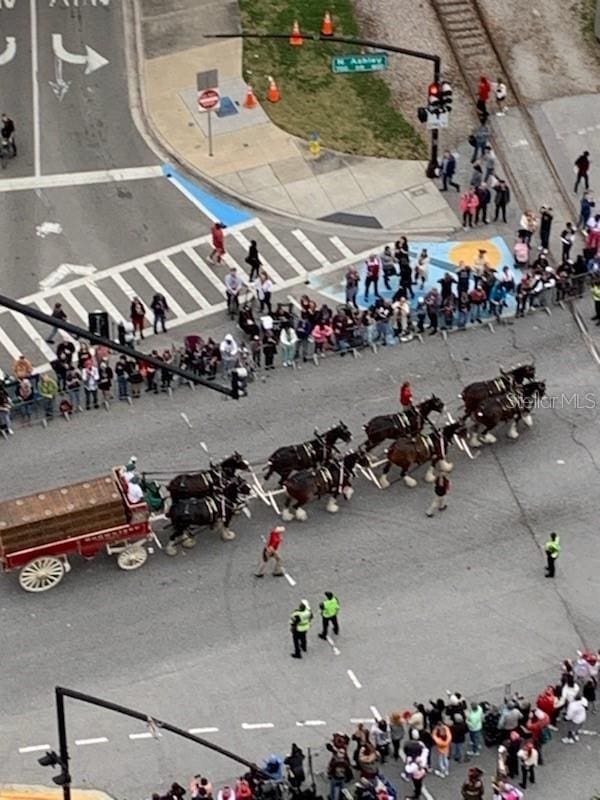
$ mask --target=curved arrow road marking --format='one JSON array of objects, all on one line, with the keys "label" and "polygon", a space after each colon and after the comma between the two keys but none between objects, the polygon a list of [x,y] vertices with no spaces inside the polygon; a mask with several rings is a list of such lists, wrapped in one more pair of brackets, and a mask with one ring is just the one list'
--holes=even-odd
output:
[{"label": "curved arrow road marking", "polygon": [[86,51],[85,55],[70,53],[64,47],[61,34],[54,33],[52,37],[53,50],[56,57],[65,62],[75,64],[86,64],[85,74],[87,75],[106,65],[109,61],[87,45],[85,47]]},{"label": "curved arrow road marking", "polygon": [[5,36],[6,46],[4,50],[0,55],[0,67],[10,62],[14,58],[17,49],[16,45],[16,41],[15,37],[7,36],[6,38]]}]

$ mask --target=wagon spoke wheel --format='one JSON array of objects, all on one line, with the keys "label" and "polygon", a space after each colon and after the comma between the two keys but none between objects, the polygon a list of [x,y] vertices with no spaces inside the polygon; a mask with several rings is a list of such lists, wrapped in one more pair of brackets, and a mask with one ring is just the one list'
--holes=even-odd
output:
[{"label": "wagon spoke wheel", "polygon": [[118,554],[117,561],[118,566],[124,570],[134,570],[142,566],[146,561],[148,557],[148,552],[145,547],[138,545],[126,547],[121,553]]},{"label": "wagon spoke wheel", "polygon": [[63,578],[65,571],[64,564],[60,559],[53,557],[41,557],[31,561],[22,568],[19,574],[19,583],[24,590],[30,592],[42,592],[50,589],[57,585]]}]

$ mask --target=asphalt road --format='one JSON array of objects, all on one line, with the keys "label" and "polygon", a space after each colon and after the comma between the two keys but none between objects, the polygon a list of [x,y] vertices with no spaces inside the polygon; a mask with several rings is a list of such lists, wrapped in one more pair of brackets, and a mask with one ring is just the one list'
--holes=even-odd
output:
[{"label": "asphalt road", "polygon": [[[199,537],[197,549],[171,560],[158,552],[139,573],[122,574],[108,558],[76,564],[60,586],[42,597],[24,595],[11,574],[0,582],[0,619],[4,636],[4,677],[0,691],[6,780],[42,780],[35,753],[19,754],[18,748],[55,742],[51,690],[58,683],[127,704],[190,728],[219,728],[210,737],[253,759],[297,741],[303,745],[322,742],[331,730],[350,727],[350,719],[372,717],[372,705],[383,714],[455,688],[470,696],[500,698],[506,684],[533,693],[556,673],[558,663],[582,645],[597,646],[598,550],[595,532],[598,430],[596,407],[575,408],[574,392],[582,406],[597,404],[598,373],[569,314],[558,311],[490,333],[472,332],[365,356],[360,362],[334,358],[323,370],[278,373],[272,383],[255,385],[251,396],[238,404],[201,393],[177,392],[169,404],[145,402],[141,412],[118,409],[93,429],[85,418],[72,421],[68,437],[61,426],[21,431],[0,491],[3,497],[94,475],[135,453],[144,469],[185,469],[206,463],[198,442],[204,441],[215,456],[236,448],[258,463],[279,445],[302,438],[342,417],[357,435],[366,418],[395,408],[399,380],[409,378],[420,396],[434,390],[456,411],[458,391],[465,383],[532,355],[557,408],[538,410],[534,427],[514,443],[503,438],[472,462],[457,453],[450,507],[442,519],[425,519],[432,488],[423,484],[411,491],[397,482],[385,493],[358,478],[355,497],[334,517],[320,507],[311,508],[308,523],[289,523],[284,552],[287,570],[297,585],[268,577],[259,583],[252,577],[264,535],[276,519],[266,507],[255,505],[252,519],[238,518],[236,541],[225,544],[209,532]],[[201,770],[218,780],[236,773],[224,760],[164,737],[159,741],[130,739],[128,734],[145,732],[143,726],[70,703],[70,738],[107,737],[108,743],[74,747],[73,779],[128,797]],[[305,596],[314,606],[327,588],[339,594],[342,604],[339,656],[312,631],[308,659],[291,661],[288,613]],[[560,767],[544,797],[558,800],[575,778],[584,798],[595,778],[590,766],[598,755],[597,738],[590,737],[580,749],[555,756]],[[544,580],[542,546],[549,530],[559,530],[564,545],[555,583]],[[436,787],[433,778],[429,786],[435,797],[450,797],[450,786]],[[324,721],[326,726],[298,726],[305,720]],[[190,431],[179,416],[183,410],[194,427]]]}]

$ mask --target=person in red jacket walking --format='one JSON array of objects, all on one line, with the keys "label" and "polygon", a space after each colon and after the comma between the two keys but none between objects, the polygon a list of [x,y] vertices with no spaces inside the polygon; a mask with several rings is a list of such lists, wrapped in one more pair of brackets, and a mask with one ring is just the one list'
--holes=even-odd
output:
[{"label": "person in red jacket walking", "polygon": [[213,248],[208,260],[220,264],[225,253],[224,240],[224,231],[225,225],[222,223],[217,221],[212,225],[211,232]]},{"label": "person in red jacket walking", "polygon": [[481,74],[478,85],[478,94],[477,107],[479,114],[487,119],[488,115],[487,109],[487,105],[491,92],[492,87],[490,82],[486,76],[482,75]]},{"label": "person in red jacket walking", "polygon": [[401,386],[400,390],[399,401],[403,411],[407,410],[413,406],[413,395],[411,386],[409,382],[405,381]]},{"label": "person in red jacket walking", "polygon": [[258,577],[262,578],[266,571],[269,562],[272,558],[274,562],[273,576],[283,576],[284,572],[282,562],[280,551],[285,530],[285,526],[276,526],[270,533],[269,538],[263,550],[260,564],[255,574]]}]

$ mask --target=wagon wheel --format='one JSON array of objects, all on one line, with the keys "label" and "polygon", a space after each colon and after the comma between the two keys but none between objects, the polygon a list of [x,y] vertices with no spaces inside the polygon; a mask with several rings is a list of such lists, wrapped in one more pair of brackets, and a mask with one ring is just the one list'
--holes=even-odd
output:
[{"label": "wagon wheel", "polygon": [[31,561],[22,568],[19,574],[19,583],[24,590],[30,592],[42,592],[50,589],[57,585],[63,578],[65,571],[64,565],[62,561],[55,557],[41,557]]},{"label": "wagon wheel", "polygon": [[148,557],[148,551],[141,545],[133,545],[125,548],[123,551],[118,554],[117,561],[119,568],[129,571],[134,570],[142,566],[146,561]]}]

